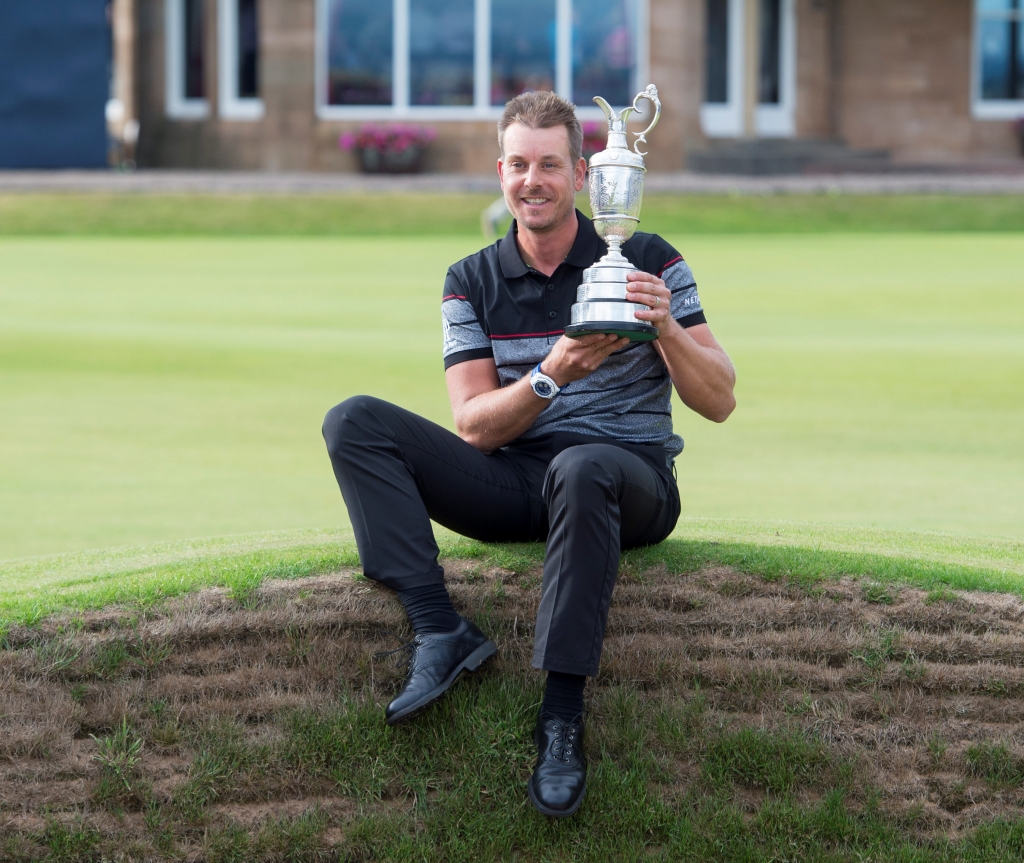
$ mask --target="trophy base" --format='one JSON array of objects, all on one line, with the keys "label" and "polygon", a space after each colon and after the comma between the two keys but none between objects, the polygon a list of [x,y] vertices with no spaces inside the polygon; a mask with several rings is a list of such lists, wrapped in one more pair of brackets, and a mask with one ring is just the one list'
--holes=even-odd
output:
[{"label": "trophy base", "polygon": [[613,334],[620,337],[628,338],[632,341],[646,342],[656,339],[659,334],[658,329],[651,325],[639,322],[631,323],[620,321],[590,321],[567,325],[565,335],[571,338],[576,338],[587,335],[602,334]]}]

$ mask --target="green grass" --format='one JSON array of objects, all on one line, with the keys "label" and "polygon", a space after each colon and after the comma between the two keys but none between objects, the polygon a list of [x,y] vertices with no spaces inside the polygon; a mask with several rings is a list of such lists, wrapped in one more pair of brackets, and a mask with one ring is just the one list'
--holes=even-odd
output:
[{"label": "green grass", "polygon": [[[626,572],[637,572],[662,564],[674,573],[690,573],[710,565],[726,565],[753,574],[811,584],[847,575],[863,578],[866,598],[881,601],[895,596],[904,584],[928,590],[933,602],[955,601],[957,590],[1000,591],[1024,597],[1024,559],[1021,544],[938,534],[919,534],[859,529],[817,531],[813,525],[763,524],[729,521],[683,520],[674,537],[655,547],[627,552],[622,561]],[[296,578],[359,567],[355,545],[348,531],[301,530],[202,541],[28,558],[0,563],[0,634],[13,623],[34,624],[51,613],[95,609],[115,604],[144,610],[165,599],[208,587],[224,587],[242,601],[267,578]],[[487,545],[462,538],[437,527],[442,557],[480,560],[490,565],[521,572],[540,563],[543,557],[542,544]],[[104,678],[117,673],[125,663],[147,667],[160,657],[133,654],[131,646],[115,640],[96,656],[94,672]],[[55,673],[77,657],[56,655],[46,661]]]},{"label": "green grass", "polygon": [[1005,743],[982,742],[968,747],[965,754],[970,770],[973,774],[988,781],[993,787],[1014,787],[1024,783],[1024,760],[1015,757]]},{"label": "green grass", "polygon": [[138,787],[137,775],[142,744],[141,740],[128,725],[126,717],[111,735],[101,737],[91,736],[98,750],[94,758],[100,765],[101,775],[97,796],[102,800],[120,799],[133,793],[133,785]]},{"label": "green grass", "polygon": [[[0,632],[57,613],[121,604],[120,633],[84,655],[74,636],[85,623],[72,614],[53,637],[20,644],[36,669],[83,705],[93,689],[145,678],[170,656],[168,644],[138,638],[137,614],[170,597],[216,584],[247,609],[260,582],[355,568],[359,562],[318,433],[323,412],[346,395],[370,391],[448,424],[436,306],[446,265],[479,246],[472,233],[483,196],[348,202],[337,199],[164,199],[38,196],[0,199],[0,233],[109,235],[0,238]],[[963,589],[1002,591],[1024,597],[1024,328],[1022,206],[1016,199],[651,199],[645,204],[645,225],[668,232],[694,266],[711,323],[738,363],[740,408],[725,426],[710,425],[677,407],[676,424],[688,443],[678,465],[685,513],[670,541],[623,557],[624,577],[641,578],[651,565],[684,574],[717,564],[807,587],[845,575],[860,577],[863,599],[884,607],[907,585],[926,589],[928,603],[954,603]],[[522,790],[534,756],[528,739],[539,696],[537,675],[518,669],[468,680],[415,725],[389,729],[371,692],[350,691],[267,718],[272,734],[254,735],[237,720],[186,720],[159,698],[136,697],[95,733],[98,776],[86,809],[46,813],[45,824],[0,833],[0,858],[13,861],[177,858],[182,840],[208,861],[433,860],[900,861],[904,863],[1018,861],[1024,854],[1024,822],[996,820],[953,840],[922,838],[918,812],[886,815],[878,791],[858,781],[858,762],[802,728],[798,699],[781,728],[719,726],[711,692],[646,692],[617,681],[592,692],[589,742],[593,758],[588,802],[574,820],[556,823],[533,813]],[[343,819],[317,808],[246,824],[216,810],[222,800],[259,800],[261,784],[285,777],[344,803]],[[1007,744],[981,740],[946,768],[1002,793],[1020,786],[1024,769]],[[438,530],[443,554],[520,572],[538,565],[541,545],[484,545]],[[855,654],[867,689],[901,656],[910,683],[916,670],[896,630],[883,628]],[[166,747],[188,758],[188,777],[168,795],[156,792],[138,757]],[[146,826],[139,845],[118,840],[116,823],[137,812]],[[289,661],[308,661],[303,631],[287,632]],[[300,234],[384,233],[403,239],[296,237]],[[950,762],[943,739],[933,738],[925,757]],[[212,230],[222,234],[286,234],[275,238],[185,236]],[[992,680],[988,695],[1015,697],[1004,681]],[[100,810],[112,818],[102,833],[92,818]]]},{"label": "green grass", "polygon": [[[0,559],[345,523],[345,512],[319,435],[327,408],[350,395],[368,391],[450,426],[439,352],[438,296],[447,265],[480,246],[477,238],[406,237],[398,245],[387,239],[246,238],[230,239],[6,238],[0,244]],[[812,547],[827,541],[833,527],[870,526],[875,550],[889,547],[883,531],[991,537],[995,555],[1019,554],[1024,528],[1024,309],[1020,275],[1024,237],[1015,234],[671,235],[695,269],[712,327],[737,363],[739,408],[724,426],[708,423],[677,405],[675,425],[688,444],[678,463],[686,519],[710,518],[718,537],[723,520],[738,519],[736,541],[773,541],[774,531]],[[944,543],[958,560],[957,540]]]},{"label": "green grass", "polygon": [[846,766],[833,764],[827,751],[818,741],[794,732],[779,734],[760,729],[745,728],[738,731],[723,734],[707,747],[702,766],[703,773],[712,784],[720,786],[739,783],[783,795],[791,794],[801,785],[821,783],[830,770],[843,771]]},{"label": "green grass", "polygon": [[[392,729],[380,721],[380,708],[357,694],[344,694],[318,710],[299,711],[277,718],[273,744],[245,742],[241,730],[229,723],[210,727],[192,744],[191,778],[176,789],[173,801],[142,800],[149,841],[121,859],[150,859],[153,848],[176,860],[176,839],[199,838],[207,861],[420,861],[539,860],[690,861],[815,863],[866,860],[916,863],[1011,863],[1024,851],[1024,822],[994,820],[954,840],[922,837],[915,829],[920,814],[889,815],[877,807],[878,790],[858,783],[857,765],[834,756],[815,736],[793,729],[718,730],[709,724],[699,695],[677,701],[691,724],[657,722],[658,699],[645,699],[626,686],[611,687],[594,707],[592,754],[586,805],[570,820],[546,819],[531,810],[522,789],[533,757],[528,737],[539,692],[520,678],[512,682],[494,676],[462,685],[419,723]],[[246,824],[210,809],[218,800],[246,793],[268,775],[292,776],[308,786],[318,780],[349,803],[341,840],[329,841],[324,831],[338,821],[313,805],[301,815]],[[117,834],[103,835],[85,819],[64,817],[39,830],[0,838],[0,849],[10,861],[30,861],[33,847],[46,849],[56,861],[108,859],[117,849]],[[699,762],[701,771],[679,791],[673,789],[674,770],[680,759]],[[631,721],[626,735],[616,725],[617,711]],[[110,799],[98,803],[111,811]]]},{"label": "green grass", "polygon": [[[591,686],[588,699],[589,790],[585,807],[567,823],[543,818],[531,809],[523,789],[534,755],[529,736],[540,696],[541,677],[518,663],[468,678],[416,722],[392,729],[381,720],[386,693],[332,663],[309,672],[325,687],[318,698],[258,714],[208,714],[169,706],[164,697],[192,698],[179,679],[191,665],[159,668],[171,655],[159,626],[144,637],[134,608],[202,583],[227,585],[235,592],[234,610],[261,609],[268,626],[293,604],[247,603],[250,594],[266,577],[299,577],[355,563],[351,539],[341,533],[298,531],[288,534],[32,559],[6,565],[0,584],[0,630],[19,613],[125,602],[121,614],[106,619],[103,643],[79,654],[76,633],[95,638],[96,630],[71,616],[61,627],[0,641],[3,658],[32,682],[56,684],[89,706],[82,719],[95,734],[97,773],[87,781],[88,808],[65,806],[43,828],[23,827],[0,837],[0,858],[12,861],[132,859],[180,859],[185,845],[208,861],[344,860],[349,861],[493,860],[728,861],[900,861],[904,863],[1011,863],[1024,851],[1024,821],[984,823],[949,841],[919,811],[880,806],[882,791],[864,780],[864,759],[877,757],[874,746],[838,746],[816,736],[799,704],[767,724],[722,703],[733,686],[778,712],[780,681],[765,679],[762,692],[757,671],[705,692],[698,676],[642,686],[612,674]],[[1002,544],[933,535],[857,530],[829,532],[830,548],[759,542],[672,539],[657,547],[626,553],[623,576],[635,582],[656,565],[678,574],[721,563],[817,593],[820,582],[844,574],[862,574],[865,591],[907,584],[934,589],[938,601],[957,601],[950,585],[1024,593],[1024,557],[1003,554]],[[1006,744],[983,739],[967,748],[964,760],[942,768],[1000,793],[1020,786],[1022,766]],[[538,564],[544,551],[536,544],[489,546],[441,532],[442,554],[521,572]],[[883,705],[898,692],[876,686],[883,668],[904,656],[898,631],[882,626],[853,657],[866,671],[854,686]],[[229,627],[222,641],[201,642],[217,659],[191,670],[206,698],[231,702],[232,644],[244,642]],[[283,632],[281,651],[260,647],[251,670],[286,668],[298,691],[306,691],[290,669],[315,666],[299,629]],[[284,788],[308,801],[303,812],[235,820],[230,804],[278,798]],[[189,764],[185,778],[170,789],[157,787],[165,762],[144,756],[169,750]],[[705,536],[739,534],[735,522],[683,524]],[[142,812],[145,826],[129,843],[118,834],[123,817]],[[947,747],[936,737],[927,744],[932,761],[941,761]],[[944,549],[953,549],[972,565],[941,561]],[[746,536],[761,537],[772,525],[745,524]],[[506,617],[502,649],[513,650]],[[888,547],[888,554],[857,551],[875,545]],[[116,699],[127,685],[135,695],[127,702]],[[203,632],[185,630],[177,637],[188,641]],[[327,617],[327,638],[339,636]]]},{"label": "green grass", "polygon": [[[196,235],[373,236],[478,235],[480,212],[499,195],[496,181],[492,194],[432,194],[288,196],[277,195],[251,196],[61,194],[0,195],[0,235],[81,235],[136,236]],[[1024,231],[1024,203],[1019,196],[861,196],[857,195],[713,196],[682,196],[649,193],[644,197],[643,229],[668,234],[720,233],[777,233],[949,231]],[[578,205],[585,210],[588,202],[581,197]]]}]

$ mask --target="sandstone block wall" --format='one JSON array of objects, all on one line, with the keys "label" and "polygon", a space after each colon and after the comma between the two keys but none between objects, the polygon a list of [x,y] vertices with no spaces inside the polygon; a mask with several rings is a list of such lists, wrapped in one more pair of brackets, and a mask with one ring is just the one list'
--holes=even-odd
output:
[{"label": "sandstone block wall", "polygon": [[[843,138],[856,147],[889,149],[898,159],[917,162],[1014,157],[1019,148],[1012,123],[974,120],[970,110],[972,0],[797,0],[797,88],[796,127],[798,138]],[[223,120],[217,114],[216,1],[207,0],[207,89],[211,113],[203,120],[168,119],[164,107],[164,0],[136,0],[136,93],[141,130],[137,161],[143,166],[273,170],[353,171],[357,168],[353,156],[337,147],[340,134],[361,124],[317,119],[314,100],[315,0],[260,0],[261,40],[260,72],[265,115],[258,121]],[[650,0],[650,79],[658,85],[664,105],[663,120],[650,139],[649,167],[658,172],[684,169],[687,150],[706,145],[699,118],[704,89],[704,0]],[[492,174],[498,151],[492,121],[430,122],[438,134],[425,166],[429,170]]]}]

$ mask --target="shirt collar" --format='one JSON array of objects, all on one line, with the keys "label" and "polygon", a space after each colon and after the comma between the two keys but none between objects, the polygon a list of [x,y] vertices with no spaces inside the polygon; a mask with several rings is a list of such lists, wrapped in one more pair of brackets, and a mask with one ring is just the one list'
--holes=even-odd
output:
[{"label": "shirt collar", "polygon": [[[578,231],[571,249],[564,262],[572,267],[585,268],[596,262],[604,250],[604,243],[597,234],[590,219],[577,209]],[[505,237],[499,248],[498,256],[503,276],[507,279],[522,277],[529,272],[529,268],[521,258],[516,240],[517,223],[514,218]]]}]

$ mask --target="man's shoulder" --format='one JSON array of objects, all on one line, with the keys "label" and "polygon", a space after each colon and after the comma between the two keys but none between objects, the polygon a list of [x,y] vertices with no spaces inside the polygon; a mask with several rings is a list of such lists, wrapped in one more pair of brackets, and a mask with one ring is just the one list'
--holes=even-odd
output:
[{"label": "man's shoulder", "polygon": [[500,277],[499,250],[500,243],[504,241],[500,239],[475,253],[467,256],[451,265],[448,270],[449,274],[457,278],[467,289],[471,287],[476,288],[482,287]]},{"label": "man's shoulder", "polygon": [[637,231],[623,246],[623,254],[640,270],[658,275],[672,264],[683,260],[682,256],[679,251],[658,234]]}]

